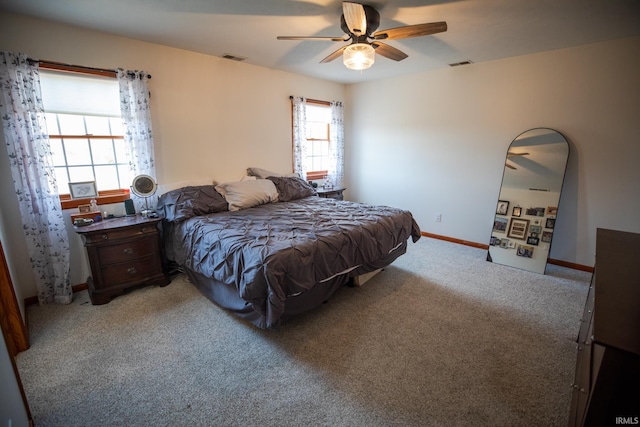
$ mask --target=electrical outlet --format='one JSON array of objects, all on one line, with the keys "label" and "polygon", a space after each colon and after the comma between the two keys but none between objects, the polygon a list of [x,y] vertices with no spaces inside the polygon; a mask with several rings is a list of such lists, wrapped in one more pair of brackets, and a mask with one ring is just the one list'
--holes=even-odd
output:
[{"label": "electrical outlet", "polygon": [[440,213],[436,213],[435,216],[435,222],[441,222],[442,218],[442,214]]}]

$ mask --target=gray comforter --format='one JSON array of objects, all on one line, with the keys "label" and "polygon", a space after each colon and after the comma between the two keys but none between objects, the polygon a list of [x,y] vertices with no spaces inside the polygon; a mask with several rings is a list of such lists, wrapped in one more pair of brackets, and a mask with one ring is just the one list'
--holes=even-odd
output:
[{"label": "gray comforter", "polygon": [[220,212],[192,217],[180,222],[173,222],[165,224],[165,249],[168,257],[189,270],[233,289],[241,299],[247,302],[258,315],[258,320],[252,322],[261,327],[272,328],[277,326],[289,300],[316,287],[335,282],[337,278],[347,278],[385,267],[405,252],[408,238],[412,237],[414,242],[420,238],[420,231],[410,212],[390,207],[366,205],[311,196],[294,201],[273,203],[239,211]]}]

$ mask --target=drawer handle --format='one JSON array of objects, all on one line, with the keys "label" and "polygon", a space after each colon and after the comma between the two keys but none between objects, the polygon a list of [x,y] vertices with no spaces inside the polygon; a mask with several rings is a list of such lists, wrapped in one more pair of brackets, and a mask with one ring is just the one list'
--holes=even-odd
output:
[{"label": "drawer handle", "polygon": [[109,237],[108,234],[104,233],[106,234],[102,234],[102,239],[104,240],[108,240]]},{"label": "drawer handle", "polygon": [[132,268],[128,268],[126,271],[128,275],[134,275],[138,272],[137,271],[135,267],[130,267]]},{"label": "drawer handle", "polygon": [[128,248],[124,249],[123,253],[126,255],[131,255],[133,253],[133,249],[131,248]]},{"label": "drawer handle", "polygon": [[141,233],[143,233],[147,232],[147,227],[142,227],[141,229]]}]

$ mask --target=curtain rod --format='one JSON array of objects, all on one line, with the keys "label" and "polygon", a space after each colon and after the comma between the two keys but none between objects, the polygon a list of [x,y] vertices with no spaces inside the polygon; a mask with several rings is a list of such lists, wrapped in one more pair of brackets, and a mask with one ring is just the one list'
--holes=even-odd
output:
[{"label": "curtain rod", "polygon": [[[77,70],[82,70],[94,73],[95,74],[112,77],[116,76],[117,71],[113,69],[109,69],[92,67],[69,64],[54,61],[44,60],[37,60],[29,58],[29,61],[33,63],[39,63],[39,64],[49,68],[70,71]],[[151,74],[147,74],[147,78],[151,78]],[[129,72],[129,76],[133,74],[133,72]]]},{"label": "curtain rod", "polygon": [[[305,98],[307,102],[323,104],[330,105],[331,103],[332,102],[319,100]],[[289,96],[290,100],[293,100],[294,96]]]}]

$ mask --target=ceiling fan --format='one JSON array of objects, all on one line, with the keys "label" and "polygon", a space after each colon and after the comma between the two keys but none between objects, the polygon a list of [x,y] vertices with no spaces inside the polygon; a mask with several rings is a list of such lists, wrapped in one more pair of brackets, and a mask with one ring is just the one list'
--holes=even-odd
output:
[{"label": "ceiling fan", "polygon": [[331,62],[342,55],[345,66],[350,69],[361,70],[369,68],[375,62],[375,52],[393,61],[401,61],[409,56],[396,48],[382,42],[379,40],[393,40],[424,36],[447,31],[447,25],[444,21],[403,26],[380,31],[376,31],[380,23],[380,14],[376,9],[368,5],[351,2],[342,2],[343,12],[340,19],[342,29],[345,33],[346,37],[317,37],[295,36],[278,36],[277,40],[303,40],[344,42],[351,41],[349,45],[344,46],[330,54],[320,62],[325,63]]}]

